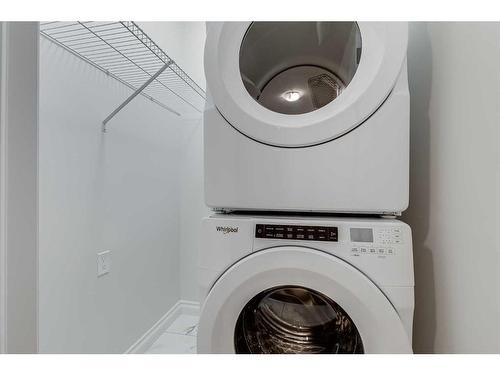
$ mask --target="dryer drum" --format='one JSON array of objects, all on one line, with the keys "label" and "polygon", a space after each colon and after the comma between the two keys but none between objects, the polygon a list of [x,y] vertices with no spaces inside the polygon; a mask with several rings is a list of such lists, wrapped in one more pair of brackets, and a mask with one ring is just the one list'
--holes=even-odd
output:
[{"label": "dryer drum", "polygon": [[239,55],[240,76],[247,91],[259,104],[271,111],[289,115],[294,115],[312,112],[335,100],[352,80],[359,66],[362,47],[361,35],[357,23],[353,22],[253,22],[246,32],[241,45]]},{"label": "dryer drum", "polygon": [[341,354],[356,353],[360,354],[364,353],[362,341],[358,331],[354,323],[345,311],[335,302],[321,293],[305,288],[297,286],[282,286],[267,290],[257,295],[245,306],[238,319],[235,332],[235,347],[236,353],[263,353],[267,354],[280,353],[337,353]]},{"label": "dryer drum", "polygon": [[317,109],[322,107],[332,101],[340,95],[345,86],[340,79],[332,74],[323,74],[312,77],[308,79],[308,85],[312,95],[314,107]]},{"label": "dryer drum", "polygon": [[[316,66],[303,65],[290,68],[280,73],[274,77],[265,85],[260,93],[256,96],[256,100],[266,108],[271,108],[279,112],[289,114],[297,114],[311,112],[324,106],[332,101],[339,96],[345,87],[341,79],[334,74],[327,70]],[[282,96],[293,93],[297,95],[295,100],[290,100]]]}]

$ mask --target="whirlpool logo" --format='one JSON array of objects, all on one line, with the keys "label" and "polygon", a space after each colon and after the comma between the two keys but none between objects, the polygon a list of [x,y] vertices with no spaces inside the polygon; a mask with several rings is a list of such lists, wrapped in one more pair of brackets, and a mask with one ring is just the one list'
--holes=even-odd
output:
[{"label": "whirlpool logo", "polygon": [[223,232],[224,234],[233,233],[237,233],[239,228],[237,227],[224,226],[224,227],[221,226],[217,226],[216,229],[219,232]]}]

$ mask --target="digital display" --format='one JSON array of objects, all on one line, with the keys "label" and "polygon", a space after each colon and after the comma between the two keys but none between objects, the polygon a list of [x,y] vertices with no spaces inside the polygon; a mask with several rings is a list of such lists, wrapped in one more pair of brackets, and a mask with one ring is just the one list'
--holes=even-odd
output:
[{"label": "digital display", "polygon": [[255,234],[256,238],[297,240],[316,241],[327,241],[338,242],[338,227],[314,226],[291,225],[269,224],[257,224]]},{"label": "digital display", "polygon": [[350,228],[350,233],[351,241],[354,242],[373,242],[373,230],[370,228]]}]

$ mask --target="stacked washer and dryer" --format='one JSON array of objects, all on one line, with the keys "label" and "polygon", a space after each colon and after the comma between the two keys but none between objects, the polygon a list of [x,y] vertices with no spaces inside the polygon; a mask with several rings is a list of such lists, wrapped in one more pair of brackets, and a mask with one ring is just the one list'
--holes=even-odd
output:
[{"label": "stacked washer and dryer", "polygon": [[202,307],[198,332],[198,353],[411,353],[414,300],[414,283],[411,229],[395,218],[408,207],[409,173],[409,101],[406,54],[408,29],[405,23],[310,22],[229,22],[208,24],[205,51],[205,67],[208,97],[204,114],[205,202],[217,213],[203,220],[203,236],[199,259],[199,279]]}]

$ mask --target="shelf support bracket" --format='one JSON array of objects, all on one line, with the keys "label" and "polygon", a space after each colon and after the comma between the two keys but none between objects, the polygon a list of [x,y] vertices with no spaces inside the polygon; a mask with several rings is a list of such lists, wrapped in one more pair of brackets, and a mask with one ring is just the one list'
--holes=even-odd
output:
[{"label": "shelf support bracket", "polygon": [[130,102],[138,95],[152,82],[172,64],[174,60],[170,60],[170,61],[166,63],[152,76],[140,87],[135,91],[121,104],[109,115],[106,117],[102,123],[102,132],[107,132],[107,128],[106,126],[109,121],[118,113]]}]

